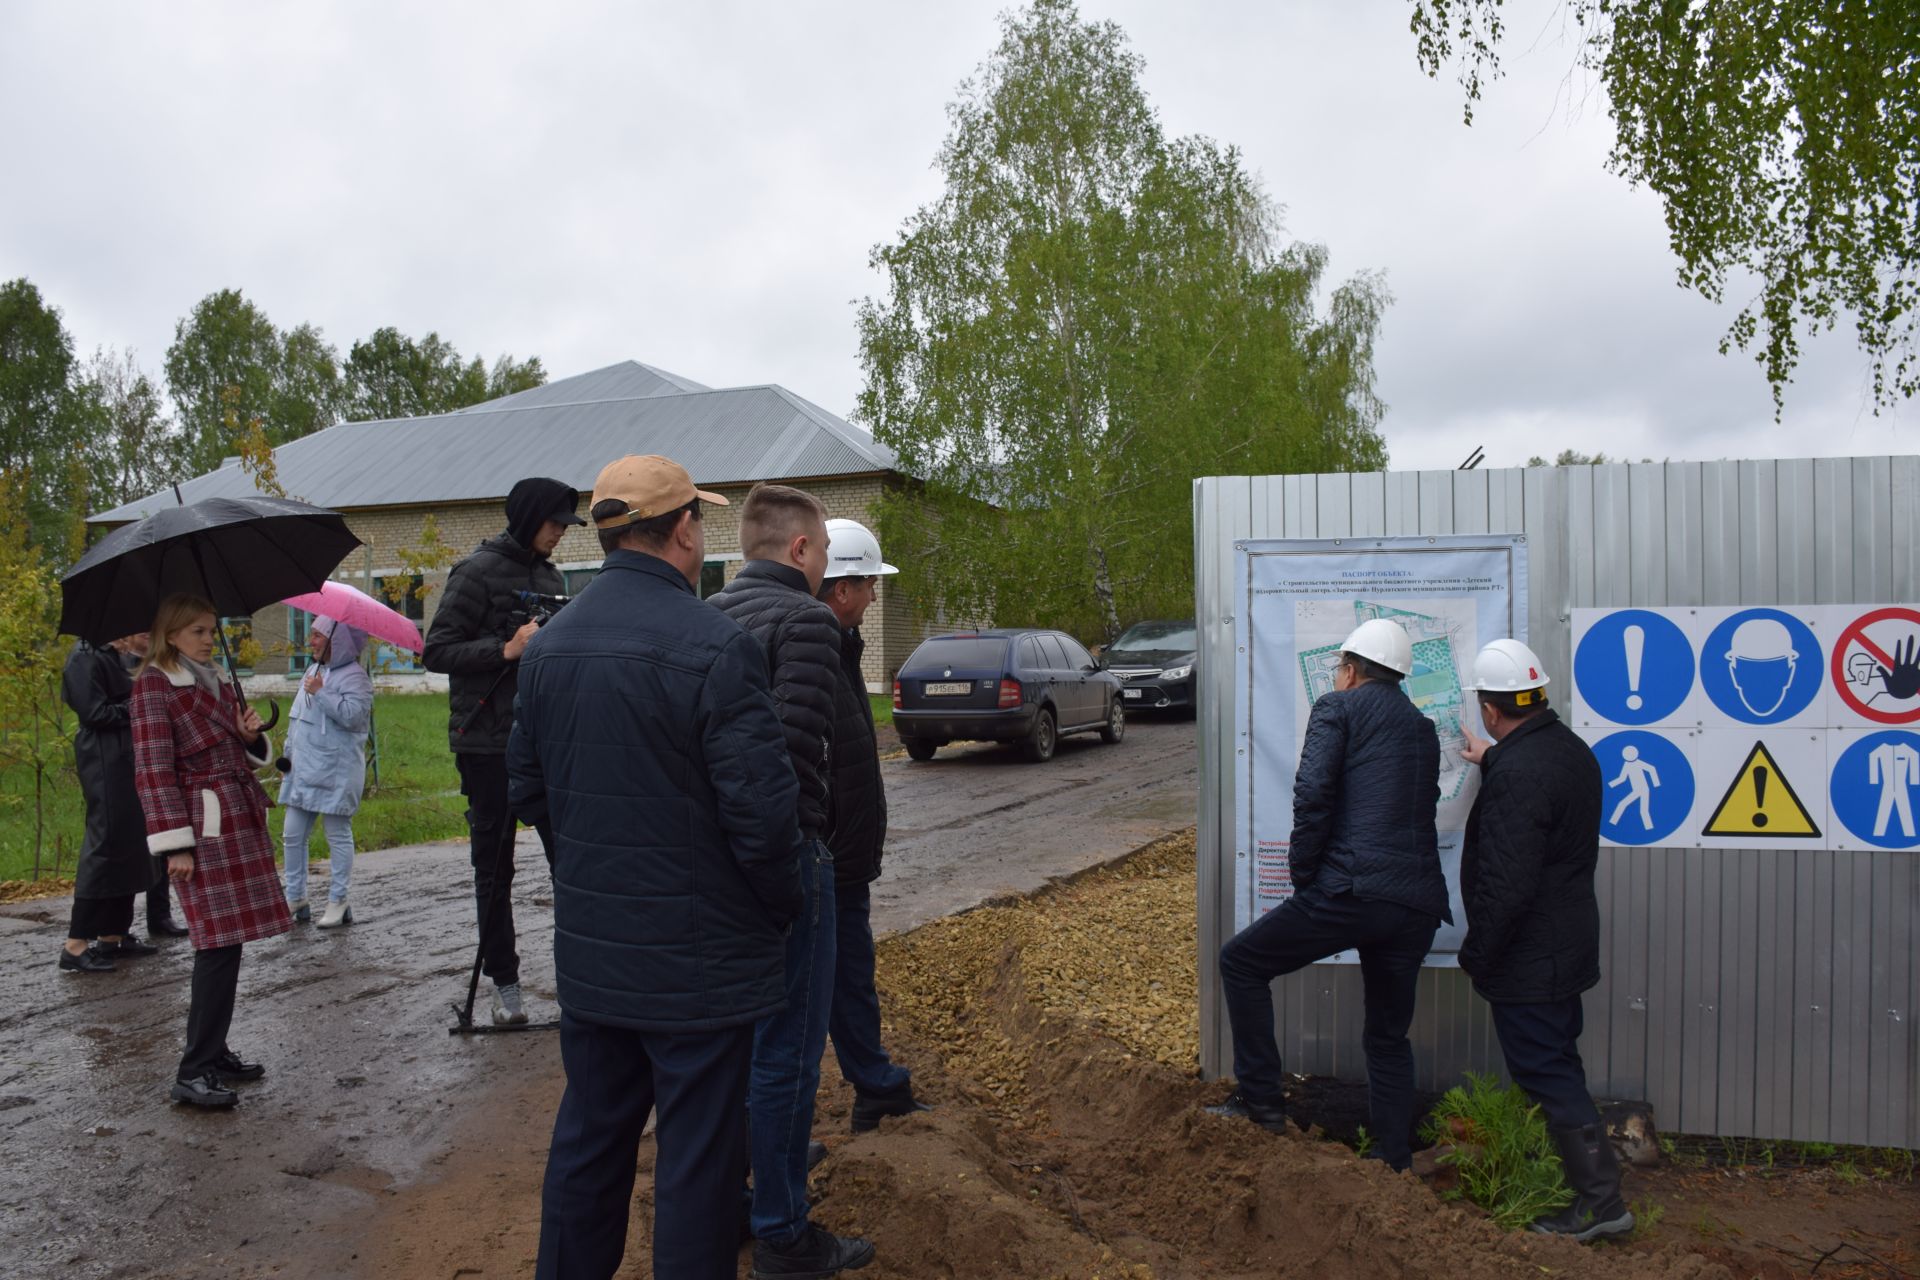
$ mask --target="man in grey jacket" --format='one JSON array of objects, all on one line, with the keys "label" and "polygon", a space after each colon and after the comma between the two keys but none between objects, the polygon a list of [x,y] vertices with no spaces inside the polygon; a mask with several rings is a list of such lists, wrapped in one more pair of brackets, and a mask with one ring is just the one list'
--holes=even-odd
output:
[{"label": "man in grey jacket", "polygon": [[741,511],[741,546],[748,561],[733,581],[710,600],[759,641],[766,654],[774,699],[799,787],[797,818],[804,849],[802,870],[804,903],[786,944],[786,1009],[762,1020],[755,1032],[749,1103],[753,1192],[754,1276],[826,1276],[871,1262],[874,1248],[864,1239],[838,1237],[809,1221],[806,1176],[814,1106],[832,1001],[836,944],[834,862],[823,837],[829,809],[830,741],[841,644],[840,629],[832,609],[816,598],[829,562],[825,511],[815,497],[785,485],[760,485],[750,492]]}]

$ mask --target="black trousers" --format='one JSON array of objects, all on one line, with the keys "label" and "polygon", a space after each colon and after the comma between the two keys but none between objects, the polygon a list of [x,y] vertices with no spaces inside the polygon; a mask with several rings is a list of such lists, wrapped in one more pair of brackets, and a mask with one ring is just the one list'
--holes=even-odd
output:
[{"label": "black trousers", "polygon": [[1347,949],[1358,949],[1364,986],[1363,1047],[1366,1055],[1370,1102],[1370,1130],[1378,1154],[1397,1170],[1410,1164],[1413,1116],[1414,1059],[1407,1033],[1413,1017],[1419,971],[1439,925],[1437,918],[1398,904],[1354,897],[1350,892],[1329,895],[1310,885],[1235,936],[1221,949],[1220,974],[1233,1037],[1235,1076],[1243,1096],[1263,1105],[1279,1105],[1283,1099],[1283,1065],[1276,1040],[1271,981]]},{"label": "black trousers", "polygon": [[1491,1003],[1494,1026],[1512,1080],[1539,1105],[1551,1129],[1571,1129],[1597,1123],[1601,1119],[1585,1083],[1584,1067],[1576,1045],[1584,1023],[1582,998],[1577,995],[1555,1002],[1536,1004]]},{"label": "black trousers", "polygon": [[227,1037],[235,1007],[242,948],[239,943],[230,946],[196,951],[190,987],[191,997],[187,1028],[187,1044],[178,1072],[180,1078],[187,1079],[206,1074],[220,1057],[228,1051]]},{"label": "black trousers", "polygon": [[134,915],[134,895],[126,894],[109,897],[93,898],[75,897],[73,906],[68,937],[76,939],[123,936],[129,931]]},{"label": "black trousers", "polygon": [[[515,875],[514,846],[517,823],[508,805],[508,775],[504,756],[464,752],[455,754],[462,792],[468,803],[466,815],[470,830],[470,858],[473,869],[482,971],[496,985],[518,984],[520,964],[510,892]],[[553,850],[550,831],[543,824],[537,828],[550,865]]]},{"label": "black trousers", "polygon": [[168,877],[163,873],[145,893],[146,914],[150,933],[155,923],[171,919],[170,893]]},{"label": "black trousers", "polygon": [[737,1273],[742,1188],[747,1169],[746,1094],[752,1054],[753,1025],[689,1033],[646,1032],[577,1020],[563,1012],[560,1031],[567,1085],[557,1113],[543,1187],[542,1221],[536,1274],[539,1280],[606,1280],[618,1271],[624,1253],[639,1143],[649,1112],[657,1109],[652,1273],[656,1280],[733,1280]]}]

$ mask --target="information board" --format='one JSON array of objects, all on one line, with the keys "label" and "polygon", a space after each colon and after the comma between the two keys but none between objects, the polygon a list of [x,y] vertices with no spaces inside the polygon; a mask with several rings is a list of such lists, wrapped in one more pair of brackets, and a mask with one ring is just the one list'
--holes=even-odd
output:
[{"label": "information board", "polygon": [[1904,604],[1861,605],[1597,609],[1574,610],[1572,719],[1601,763],[1604,786],[1603,837],[1609,845],[1723,848],[1920,849],[1915,810],[1920,804],[1920,609]]},{"label": "information board", "polygon": [[[1406,628],[1413,643],[1414,668],[1404,690],[1436,726],[1441,746],[1439,840],[1455,921],[1438,933],[1428,964],[1452,965],[1466,927],[1459,889],[1459,857],[1465,821],[1478,787],[1478,769],[1462,761],[1463,723],[1480,733],[1471,690],[1473,660],[1482,644],[1499,637],[1526,638],[1526,546],[1523,534],[1315,540],[1251,540],[1236,542],[1235,678],[1236,790],[1236,929],[1292,896],[1288,859],[1293,819],[1293,784],[1308,717],[1315,700],[1331,690],[1341,642],[1364,620],[1388,617]],[[1358,960],[1346,952],[1336,962]]]}]

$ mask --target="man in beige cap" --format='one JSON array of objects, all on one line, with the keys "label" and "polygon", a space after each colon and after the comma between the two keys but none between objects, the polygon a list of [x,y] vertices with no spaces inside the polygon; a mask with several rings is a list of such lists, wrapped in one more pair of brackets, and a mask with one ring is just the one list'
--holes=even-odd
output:
[{"label": "man in beige cap", "polygon": [[801,909],[801,839],[796,818],[797,786],[769,689],[766,656],[752,636],[694,594],[704,555],[703,504],[725,505],[725,498],[696,489],[686,470],[662,456],[635,456],[608,465],[596,480],[590,514],[607,555],[601,574],[528,643],[520,665],[518,708],[508,754],[513,809],[525,820],[550,822],[554,838],[555,969],[567,1087],[557,1113],[545,1180],[537,1275],[543,1280],[612,1277],[622,1260],[639,1140],[650,1110],[658,1113],[652,1274],[677,1280],[734,1277],[746,1152],[743,1124],[755,1022],[783,1005],[785,931]]}]

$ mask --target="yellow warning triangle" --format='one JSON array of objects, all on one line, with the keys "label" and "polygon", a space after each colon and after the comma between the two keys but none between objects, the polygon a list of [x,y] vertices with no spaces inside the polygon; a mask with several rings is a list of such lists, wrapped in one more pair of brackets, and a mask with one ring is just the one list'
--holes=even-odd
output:
[{"label": "yellow warning triangle", "polygon": [[1701,833],[1713,836],[1764,836],[1776,838],[1820,837],[1820,830],[1762,742],[1756,742]]}]

